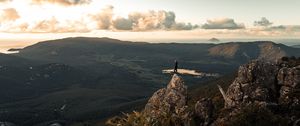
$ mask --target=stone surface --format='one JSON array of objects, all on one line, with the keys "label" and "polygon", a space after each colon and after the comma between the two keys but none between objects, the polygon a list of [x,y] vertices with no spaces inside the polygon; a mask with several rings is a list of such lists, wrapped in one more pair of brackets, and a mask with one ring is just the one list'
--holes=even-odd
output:
[{"label": "stone surface", "polygon": [[247,64],[241,66],[238,71],[238,75],[235,79],[234,81],[229,87],[226,93],[227,100],[228,102],[224,104],[226,108],[237,107],[243,104],[249,104],[255,102],[274,102],[276,101],[277,89],[278,87],[276,83],[277,80],[276,77],[278,69],[276,65],[273,63],[256,60],[254,60]]},{"label": "stone surface", "polygon": [[295,93],[300,86],[300,65],[297,65],[299,66],[289,68],[285,67],[281,68],[278,73],[277,77],[278,81],[278,85],[280,85],[281,86],[280,91],[280,97],[279,102],[283,104],[299,104],[299,100],[300,98],[293,96],[290,95],[294,93]]},{"label": "stone surface", "polygon": [[204,98],[196,102],[195,106],[194,110],[195,108],[195,116],[198,117],[199,121],[200,122],[196,122],[200,125],[198,126],[207,126],[211,123],[212,119],[213,112],[214,110],[214,106],[212,100],[208,98]]},{"label": "stone surface", "polygon": [[164,88],[159,90],[155,92],[146,105],[144,110],[144,114],[148,119],[146,120],[153,121],[154,121],[161,118],[164,118],[169,115],[175,120],[179,120],[182,122],[189,120],[189,116],[190,114],[187,110],[187,88],[184,84],[184,82],[182,78],[176,74],[174,74],[171,80],[167,86],[167,88]]},{"label": "stone surface", "polygon": [[[276,62],[270,62],[263,60],[254,60],[247,64],[240,66],[237,76],[233,82],[228,88],[226,94],[222,93],[225,100],[225,109],[231,111],[225,116],[220,117],[213,123],[216,124],[219,122],[223,123],[231,119],[232,116],[238,113],[240,113],[242,108],[247,108],[247,106],[258,106],[266,108],[270,110],[278,111],[279,109],[283,110],[282,116],[290,119],[291,124],[297,124],[299,123],[295,120],[299,120],[300,86],[300,65],[299,60],[293,59],[289,59],[288,61],[284,61],[280,60]],[[221,93],[223,92],[219,86]]]}]

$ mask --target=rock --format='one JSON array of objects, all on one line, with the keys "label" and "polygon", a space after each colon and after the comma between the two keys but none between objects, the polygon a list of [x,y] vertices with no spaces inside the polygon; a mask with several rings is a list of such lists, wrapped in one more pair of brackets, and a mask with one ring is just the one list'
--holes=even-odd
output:
[{"label": "rock", "polygon": [[288,68],[289,67],[284,67],[279,70],[277,77],[278,81],[278,85],[280,85],[281,86],[280,91],[280,95],[279,102],[283,104],[299,104],[299,99],[300,98],[291,96],[291,94],[295,93],[299,88],[300,84],[300,65],[297,65],[299,66]]},{"label": "rock", "polygon": [[280,60],[276,62],[269,62],[265,60],[254,60],[247,64],[240,66],[237,76],[233,82],[228,88],[225,94],[223,90],[219,85],[219,89],[225,101],[225,107],[224,107],[227,111],[226,115],[220,116],[212,124],[220,124],[225,123],[229,121],[234,118],[237,113],[241,113],[246,108],[253,106],[259,107],[259,109],[269,110],[276,113],[280,111],[283,118],[288,118],[293,117],[293,119],[289,119],[290,124],[299,124],[299,118],[300,96],[300,61],[296,59],[288,59],[284,60]]},{"label": "rock", "polygon": [[274,63],[267,62],[256,60],[254,60],[247,64],[241,66],[238,71],[238,75],[234,81],[229,87],[226,93],[226,97],[228,98],[227,103],[225,103],[225,107],[227,108],[236,107],[243,104],[247,104],[255,102],[275,102],[276,100],[277,85],[276,82],[277,81],[276,77],[278,69]]},{"label": "rock", "polygon": [[149,122],[149,124],[153,124],[151,122],[164,118],[166,118],[166,116],[171,115],[171,118],[176,121],[181,122],[188,122],[190,114],[187,110],[187,88],[184,84],[184,82],[182,78],[176,74],[174,74],[171,80],[167,86],[167,88],[164,88],[159,90],[155,92],[146,105],[144,110],[143,112]]},{"label": "rock", "polygon": [[199,122],[196,123],[200,125],[201,126],[207,126],[211,123],[212,119],[213,112],[214,106],[211,99],[207,98],[204,98],[202,99],[195,104],[195,114],[198,119]]}]

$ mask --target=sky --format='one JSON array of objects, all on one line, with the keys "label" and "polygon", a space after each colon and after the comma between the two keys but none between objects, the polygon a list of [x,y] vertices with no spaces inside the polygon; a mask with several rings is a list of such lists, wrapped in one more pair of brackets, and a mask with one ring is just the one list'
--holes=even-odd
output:
[{"label": "sky", "polygon": [[0,0],[0,46],[5,47],[15,46],[21,43],[24,45],[44,40],[81,36],[90,37],[108,37],[125,40],[142,41],[156,42],[163,41],[196,41],[202,39],[208,39],[213,37],[223,39],[300,39],[300,0]]}]

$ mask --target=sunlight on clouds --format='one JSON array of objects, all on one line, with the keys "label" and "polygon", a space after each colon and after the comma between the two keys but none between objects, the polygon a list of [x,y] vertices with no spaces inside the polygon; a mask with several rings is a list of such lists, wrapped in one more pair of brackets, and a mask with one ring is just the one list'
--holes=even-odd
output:
[{"label": "sunlight on clouds", "polygon": [[128,40],[154,40],[156,39],[161,40],[170,39],[174,40],[195,39],[216,37],[221,38],[229,38],[278,37],[298,37],[299,39],[300,26],[296,25],[283,25],[273,26],[273,22],[264,17],[256,21],[253,21],[253,26],[246,26],[238,21],[238,19],[233,19],[229,17],[207,19],[207,21],[197,24],[192,24],[188,22],[179,22],[176,16],[176,11],[168,10],[153,10],[139,7],[135,7],[135,3],[130,3],[107,0],[77,0],[79,1],[69,0],[15,0],[11,1],[1,2],[0,11],[0,31],[3,37],[4,33],[10,34],[7,38],[15,39],[18,37],[24,37],[41,38],[42,40],[74,36],[101,37],[109,37]]}]

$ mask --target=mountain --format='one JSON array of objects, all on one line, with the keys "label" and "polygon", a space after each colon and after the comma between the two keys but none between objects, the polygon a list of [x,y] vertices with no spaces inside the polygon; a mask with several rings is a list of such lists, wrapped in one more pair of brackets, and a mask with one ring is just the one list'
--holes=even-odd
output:
[{"label": "mountain", "polygon": [[[152,74],[147,71],[156,71],[160,72],[161,68],[168,68],[175,58],[180,61],[181,66],[188,66],[192,69],[196,68],[206,72],[222,73],[224,71],[228,71],[227,67],[234,67],[236,68],[241,64],[245,63],[251,59],[262,58],[274,60],[283,56],[300,56],[300,50],[283,45],[265,41],[259,42],[236,42],[221,44],[190,44],[174,43],[166,44],[160,43],[156,44],[152,43],[122,41],[108,38],[88,38],[79,37],[75,38],[67,38],[42,42],[25,48],[15,55],[30,59],[41,60],[50,62],[57,62],[77,66],[89,66],[100,65],[103,63],[109,63],[114,66],[123,67],[132,72],[136,72],[138,71],[143,73]],[[94,69],[99,72],[98,67],[94,67]],[[137,67],[142,68],[137,70]]]},{"label": "mountain", "polygon": [[276,44],[272,42],[268,42],[266,41],[264,42],[257,42],[239,43],[235,42],[220,44],[209,49],[209,55],[216,57],[222,57],[240,61],[244,62],[249,61],[249,60],[258,58],[259,59],[269,60],[273,60],[279,59],[284,56],[300,56],[297,54],[300,50],[298,49],[291,48],[282,44]]},{"label": "mountain", "polygon": [[5,66],[3,65],[16,66],[26,66],[34,64],[39,64],[40,62],[41,61],[37,61],[31,60],[17,56],[6,54],[0,53],[0,65]]},{"label": "mountain", "polygon": [[[232,74],[239,66],[253,59],[258,59],[276,60],[271,57],[290,56],[300,56],[299,49],[294,48],[283,45],[270,42],[238,42],[222,44],[203,44],[161,43],[132,42],[106,38],[92,38],[76,37],[40,42],[36,44],[26,47],[15,54],[0,54],[0,84],[1,90],[0,101],[0,112],[5,113],[0,116],[0,120],[26,126],[31,126],[37,124],[44,124],[45,122],[62,121],[66,123],[87,121],[102,120],[113,115],[119,114],[120,111],[127,112],[140,108],[146,104],[147,100],[153,92],[165,86],[169,79],[169,74],[162,73],[162,70],[173,68],[175,58],[179,63],[179,68],[192,70],[203,73],[218,73],[222,78]],[[190,87],[197,87],[206,85],[210,82],[219,78],[198,76],[180,75],[185,79],[185,83]],[[205,90],[201,91],[211,94]],[[233,44],[238,46],[230,46]],[[220,94],[218,98],[222,98]]]},{"label": "mountain", "polygon": [[294,45],[291,47],[300,48],[300,45]]},{"label": "mountain", "polygon": [[[300,116],[299,109],[300,106],[299,101],[300,95],[299,91],[300,85],[300,60],[292,58],[285,58],[276,63],[259,60],[254,60],[244,65],[240,66],[236,77],[229,85],[226,93],[219,84],[213,85],[215,88],[219,87],[220,92],[214,92],[219,94],[212,97],[208,97],[204,94],[198,96],[198,100],[195,102],[189,102],[187,98],[194,95],[188,95],[186,86],[184,81],[180,75],[174,74],[166,89],[165,87],[155,92],[149,100],[144,109],[140,112],[134,112],[131,114],[126,114],[122,117],[117,116],[110,119],[105,124],[109,126],[126,125],[146,125],[169,126],[177,125],[198,126],[216,126],[214,125],[237,126],[253,125],[260,126],[285,125],[299,125]],[[224,107],[220,107],[220,102],[223,102]],[[220,94],[223,95],[223,99],[219,99]]]},{"label": "mountain", "polygon": [[220,42],[220,40],[216,38],[212,38],[207,41],[211,42]]}]

